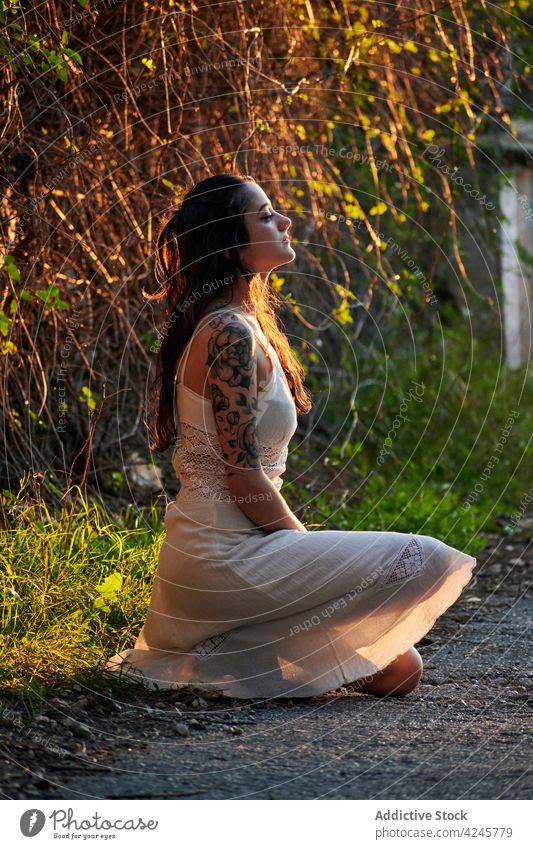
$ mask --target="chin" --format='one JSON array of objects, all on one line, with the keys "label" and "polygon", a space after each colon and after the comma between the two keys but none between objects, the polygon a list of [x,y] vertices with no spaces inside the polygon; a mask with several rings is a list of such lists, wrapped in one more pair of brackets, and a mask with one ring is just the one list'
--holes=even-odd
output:
[{"label": "chin", "polygon": [[290,261],[296,257],[296,253],[292,245],[285,245],[283,250],[283,254],[284,258],[280,261],[283,263],[284,262]]},{"label": "chin", "polygon": [[287,257],[281,264],[286,264],[284,263],[290,262],[294,260],[296,256],[296,254],[295,250],[290,246],[287,252],[288,256]]}]

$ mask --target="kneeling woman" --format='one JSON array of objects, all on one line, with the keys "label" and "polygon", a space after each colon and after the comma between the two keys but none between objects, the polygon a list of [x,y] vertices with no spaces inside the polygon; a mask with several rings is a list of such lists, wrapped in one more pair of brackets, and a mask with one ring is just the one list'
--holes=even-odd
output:
[{"label": "kneeling woman", "polygon": [[148,687],[166,688],[192,684],[236,698],[313,696],[351,683],[362,692],[379,696],[404,695],[418,685],[423,663],[414,645],[457,598],[470,579],[476,559],[431,536],[384,531],[307,530],[291,510],[281,493],[289,442],[297,427],[297,412],[309,412],[312,403],[303,383],[303,370],[278,322],[277,309],[284,304],[269,280],[270,271],[296,258],[288,234],[292,221],[275,209],[266,193],[251,178],[217,174],[196,184],[160,229],[156,246],[156,273],[168,306],[168,319],[163,328],[156,375],[156,412],[152,450],[163,451],[174,443],[173,464],[181,485],[176,499],[167,504],[163,542],[147,617],[134,646],[109,659],[107,668],[142,680]]}]

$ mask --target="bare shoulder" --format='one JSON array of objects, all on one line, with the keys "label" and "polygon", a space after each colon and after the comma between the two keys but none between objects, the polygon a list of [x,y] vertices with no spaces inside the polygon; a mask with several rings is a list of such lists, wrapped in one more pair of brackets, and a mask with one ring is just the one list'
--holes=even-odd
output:
[{"label": "bare shoulder", "polygon": [[254,334],[250,326],[243,317],[236,313],[231,311],[216,314],[206,322],[204,342],[207,348],[207,363],[211,376],[211,380],[223,382],[227,382],[229,386],[249,386],[256,365],[255,360],[255,339]]},{"label": "bare shoulder", "polygon": [[209,386],[209,371],[212,363],[217,369],[227,369],[229,363],[233,361],[236,355],[240,355],[245,352],[249,340],[253,333],[247,322],[232,311],[215,314],[210,319],[202,321],[202,326],[196,330],[190,344],[190,349],[185,368],[181,370],[181,381],[190,389],[210,400],[211,396]]}]

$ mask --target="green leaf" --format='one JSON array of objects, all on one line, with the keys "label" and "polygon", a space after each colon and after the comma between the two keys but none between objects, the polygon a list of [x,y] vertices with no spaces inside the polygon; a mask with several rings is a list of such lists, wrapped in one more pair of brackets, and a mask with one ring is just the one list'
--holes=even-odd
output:
[{"label": "green leaf", "polygon": [[96,586],[96,589],[99,594],[104,597],[110,599],[115,597],[117,592],[122,588],[123,581],[123,577],[121,573],[115,572],[105,578],[105,580],[100,584]]},{"label": "green leaf", "polygon": [[13,321],[5,314],[3,310],[0,310],[0,332],[3,336],[7,336],[9,332],[10,327]]},{"label": "green leaf", "polygon": [[123,577],[121,573],[115,572],[107,577],[102,583],[95,587],[99,595],[95,598],[94,605],[96,608],[101,609],[106,612],[110,612],[110,608],[107,602],[115,602],[118,594],[122,588],[123,582]]},{"label": "green leaf", "polygon": [[79,53],[67,47],[64,51],[65,54],[71,58],[78,62],[78,64],[83,65],[83,62],[82,58]]},{"label": "green leaf", "polygon": [[4,264],[3,269],[8,273],[12,280],[16,281],[20,281],[20,272],[15,263],[14,256],[10,254],[4,254]]},{"label": "green leaf", "polygon": [[97,401],[100,400],[100,395],[97,393],[92,391],[89,387],[83,386],[80,392],[79,400],[85,402],[92,413],[95,410]]},{"label": "green leaf", "polygon": [[50,285],[47,290],[37,290],[35,293],[37,297],[45,303],[45,307],[49,309],[57,309],[68,310],[70,307],[68,303],[60,298],[59,289],[56,285]]},{"label": "green leaf", "polygon": [[384,202],[380,201],[370,209],[369,214],[372,215],[380,215],[385,213],[388,208]]},{"label": "green leaf", "polygon": [[344,324],[353,323],[353,319],[351,315],[350,311],[348,307],[344,305],[336,308],[332,311],[332,315],[340,324]]},{"label": "green leaf", "polygon": [[17,346],[9,340],[5,341],[0,341],[0,355],[5,356],[16,353],[18,350]]}]

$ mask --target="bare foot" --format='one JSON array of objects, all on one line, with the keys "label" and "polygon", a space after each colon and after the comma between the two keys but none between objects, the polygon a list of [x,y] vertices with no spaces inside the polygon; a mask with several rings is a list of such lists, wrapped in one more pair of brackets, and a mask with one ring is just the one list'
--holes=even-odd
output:
[{"label": "bare foot", "polygon": [[352,685],[357,691],[376,696],[403,696],[415,689],[419,682],[423,671],[423,664],[421,656],[415,648],[411,647],[408,651],[400,655],[386,667],[375,675],[354,681]]}]

